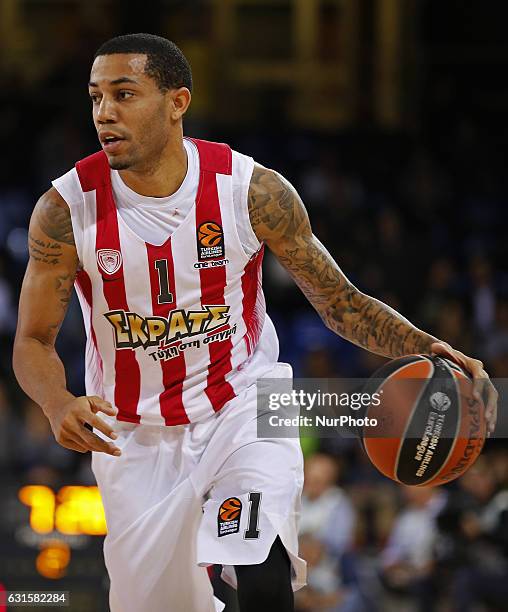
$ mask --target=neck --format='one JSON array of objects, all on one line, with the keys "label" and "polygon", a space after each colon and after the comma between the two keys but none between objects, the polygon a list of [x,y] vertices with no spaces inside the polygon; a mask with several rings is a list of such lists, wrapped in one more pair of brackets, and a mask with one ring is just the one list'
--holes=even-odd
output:
[{"label": "neck", "polygon": [[185,148],[183,142],[183,135],[175,141],[169,143],[157,163],[149,168],[132,168],[118,171],[124,183],[131,189],[140,195],[152,197],[166,197],[171,195],[177,191],[181,185],[186,175],[188,162]]}]

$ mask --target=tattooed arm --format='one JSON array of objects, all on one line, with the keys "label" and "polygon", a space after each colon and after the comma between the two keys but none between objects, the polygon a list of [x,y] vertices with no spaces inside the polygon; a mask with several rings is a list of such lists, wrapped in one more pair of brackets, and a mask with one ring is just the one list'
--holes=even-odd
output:
[{"label": "tattooed arm", "polygon": [[54,344],[69,303],[78,262],[68,206],[54,188],[40,198],[34,210],[29,229],[29,262],[21,292],[17,332],[14,353],[14,364],[15,372],[22,387],[45,411],[53,402],[69,401],[72,397],[66,388],[64,367],[55,350]]},{"label": "tattooed arm", "polygon": [[20,386],[43,410],[50,422],[56,439],[64,446],[78,451],[95,450],[113,453],[113,447],[83,426],[87,423],[109,435],[111,429],[94,414],[99,410],[114,414],[110,405],[100,398],[77,398],[67,390],[64,366],[55,349],[55,341],[68,307],[78,266],[78,258],[75,245],[69,207],[53,187],[40,198],[34,210],[29,229],[29,262],[22,287],[19,307],[18,322],[13,358],[13,367]]},{"label": "tattooed arm", "polygon": [[313,234],[305,207],[293,186],[276,172],[256,165],[254,169],[249,191],[249,212],[252,226],[259,240],[264,242],[288,271],[319,314],[326,325],[334,332],[369,351],[393,358],[412,353],[430,353],[432,344],[438,340],[421,331],[387,305],[359,291],[347,278],[325,248]]},{"label": "tattooed arm", "polygon": [[391,358],[416,353],[435,353],[451,359],[470,372],[474,379],[474,396],[479,400],[481,391],[485,389],[487,397],[486,414],[489,434],[495,428],[498,394],[479,360],[468,357],[447,344],[418,329],[400,314],[382,302],[359,291],[347,278],[325,248],[313,234],[305,207],[293,186],[276,172],[257,165],[254,169],[249,189],[248,202],[251,225],[258,239],[266,244],[290,274],[317,311],[328,328],[357,345],[375,353]]}]

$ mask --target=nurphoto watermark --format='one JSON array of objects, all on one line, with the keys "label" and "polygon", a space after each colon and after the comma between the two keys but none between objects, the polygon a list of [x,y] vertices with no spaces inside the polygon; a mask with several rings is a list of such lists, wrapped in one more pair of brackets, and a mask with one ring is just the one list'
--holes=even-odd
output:
[{"label": "nurphoto watermark", "polygon": [[[404,436],[431,440],[437,435],[440,439],[458,437],[461,419],[467,414],[477,413],[483,419],[484,409],[473,399],[471,384],[467,381],[452,381],[417,379],[401,379],[387,383],[386,379],[311,379],[307,378],[291,379],[267,379],[259,379],[257,386],[257,428],[259,437],[273,438],[324,437],[387,438]],[[508,379],[498,379],[493,381],[499,393],[498,422],[494,437],[508,437]],[[485,392],[484,405],[489,400]]]}]

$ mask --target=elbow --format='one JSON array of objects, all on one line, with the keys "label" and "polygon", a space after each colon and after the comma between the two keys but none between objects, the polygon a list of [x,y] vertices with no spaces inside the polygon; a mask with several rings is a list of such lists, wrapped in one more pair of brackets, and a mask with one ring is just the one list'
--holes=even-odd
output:
[{"label": "elbow", "polygon": [[19,370],[22,359],[21,355],[22,349],[21,347],[22,341],[17,334],[13,345],[12,361],[12,367],[15,377],[19,383]]},{"label": "elbow", "polygon": [[371,299],[350,284],[345,288],[336,294],[326,303],[321,305],[321,307],[316,309],[326,327],[335,333],[343,337],[350,330],[351,326],[366,307],[366,302],[364,298]]},{"label": "elbow", "polygon": [[332,321],[328,313],[324,312],[323,313],[319,313],[322,321],[326,328],[332,331],[334,331],[334,327],[332,323]]},{"label": "elbow", "polygon": [[324,325],[331,331],[335,333],[340,333],[340,322],[337,317],[335,312],[328,308],[318,311],[318,313]]},{"label": "elbow", "polygon": [[20,383],[20,377],[22,373],[24,365],[36,349],[40,348],[48,350],[54,349],[54,345],[35,337],[23,335],[18,331],[15,337],[12,356],[12,367],[16,378]]},{"label": "elbow", "polygon": [[12,356],[12,365],[13,371],[19,383],[19,376],[20,368],[22,364],[26,359],[27,351],[26,347],[27,339],[18,332],[15,337]]}]

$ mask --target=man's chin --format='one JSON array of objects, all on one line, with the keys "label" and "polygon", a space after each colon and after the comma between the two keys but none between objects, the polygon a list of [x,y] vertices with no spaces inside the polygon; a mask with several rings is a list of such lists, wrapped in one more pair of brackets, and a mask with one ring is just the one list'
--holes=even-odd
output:
[{"label": "man's chin", "polygon": [[131,165],[131,164],[128,160],[118,157],[108,156],[108,162],[111,169],[119,171],[119,170],[123,170],[128,169]]}]

